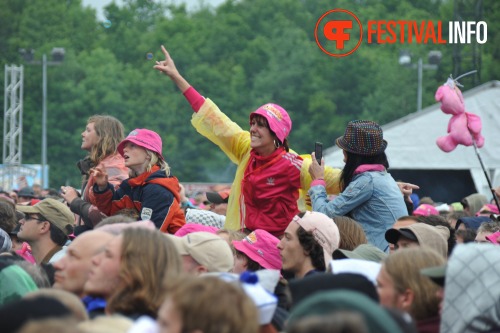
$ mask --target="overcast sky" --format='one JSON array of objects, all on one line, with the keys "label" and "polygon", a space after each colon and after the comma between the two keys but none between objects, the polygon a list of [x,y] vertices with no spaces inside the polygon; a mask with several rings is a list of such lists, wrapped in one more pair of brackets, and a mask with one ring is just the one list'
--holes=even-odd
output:
[{"label": "overcast sky", "polygon": [[[113,2],[113,0],[82,0],[83,6],[91,6],[97,10],[97,17],[100,21],[104,19],[103,12],[103,8],[109,4]],[[195,7],[201,2],[212,5],[214,7],[224,2],[224,0],[169,0],[175,3],[180,3],[184,2],[188,5],[188,9]],[[114,2],[121,6],[122,0],[114,0]]]}]

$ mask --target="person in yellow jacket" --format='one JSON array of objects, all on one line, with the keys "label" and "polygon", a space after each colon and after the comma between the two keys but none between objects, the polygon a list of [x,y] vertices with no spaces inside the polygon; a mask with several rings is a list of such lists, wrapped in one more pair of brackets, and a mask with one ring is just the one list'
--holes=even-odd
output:
[{"label": "person in yellow jacket", "polygon": [[[311,155],[299,156],[289,148],[287,138],[292,126],[289,115],[281,106],[271,103],[265,104],[250,114],[250,131],[245,131],[225,115],[210,99],[202,97],[180,74],[166,49],[161,46],[166,60],[157,62],[154,68],[166,74],[180,89],[195,111],[191,121],[196,130],[215,144],[238,166],[231,189],[226,218],[225,228],[232,230],[247,230],[263,229],[278,237],[282,236],[287,225],[298,212],[306,209],[305,197],[312,181],[308,171],[311,161]],[[339,181],[340,169],[327,168],[324,176],[328,193],[339,193]]]}]

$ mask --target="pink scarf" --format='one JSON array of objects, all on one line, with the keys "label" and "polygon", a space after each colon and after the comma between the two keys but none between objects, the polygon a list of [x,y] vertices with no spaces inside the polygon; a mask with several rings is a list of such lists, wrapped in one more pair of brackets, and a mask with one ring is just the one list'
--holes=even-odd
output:
[{"label": "pink scarf", "polygon": [[383,165],[379,164],[365,164],[358,166],[354,172],[354,176],[355,175],[370,171],[385,171],[385,167]]}]

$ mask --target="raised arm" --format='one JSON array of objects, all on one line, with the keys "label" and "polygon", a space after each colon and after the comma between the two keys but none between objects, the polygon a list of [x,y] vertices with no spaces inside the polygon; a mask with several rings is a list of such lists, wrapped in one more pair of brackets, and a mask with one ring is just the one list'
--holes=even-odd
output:
[{"label": "raised arm", "polygon": [[154,68],[168,76],[178,87],[181,91],[191,106],[194,112],[198,112],[205,101],[205,98],[198,93],[184,78],[178,71],[173,60],[170,56],[168,52],[162,44],[161,48],[163,53],[165,57],[165,61],[157,61]]},{"label": "raised arm", "polygon": [[163,73],[169,77],[178,87],[183,93],[191,86],[178,71],[173,60],[164,46],[162,44],[161,49],[165,57],[165,61],[156,61],[155,69]]}]

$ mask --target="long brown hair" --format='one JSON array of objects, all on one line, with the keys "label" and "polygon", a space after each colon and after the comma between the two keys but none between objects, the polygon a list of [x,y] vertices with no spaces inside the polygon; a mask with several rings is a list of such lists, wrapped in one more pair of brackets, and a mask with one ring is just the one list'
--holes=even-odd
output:
[{"label": "long brown hair", "polygon": [[106,310],[110,313],[133,314],[146,314],[155,318],[163,299],[161,288],[164,284],[164,280],[172,278],[178,275],[182,269],[180,256],[171,240],[157,230],[152,230],[141,228],[131,228],[123,230],[122,237],[120,275],[121,282],[108,301]]},{"label": "long brown hair", "polygon": [[87,124],[94,123],[94,128],[99,140],[90,150],[89,156],[94,165],[98,164],[106,157],[115,153],[119,144],[124,138],[124,126],[119,120],[114,117],[106,115],[93,115],[88,119]]},{"label": "long brown hair", "polygon": [[337,216],[333,219],[339,230],[340,238],[339,249],[342,249],[351,251],[360,245],[368,243],[365,232],[362,227],[358,222],[353,219],[346,216]]},{"label": "long brown hair", "polygon": [[414,294],[414,298],[409,310],[409,314],[417,321],[433,317],[439,315],[439,298],[435,295],[439,287],[427,277],[420,273],[420,269],[436,266],[444,265],[446,261],[444,257],[432,249],[428,248],[417,247],[415,248],[407,248],[398,250],[391,254],[385,259],[383,264],[386,271],[393,280],[395,289],[399,293],[403,293],[408,289],[412,290]]}]

